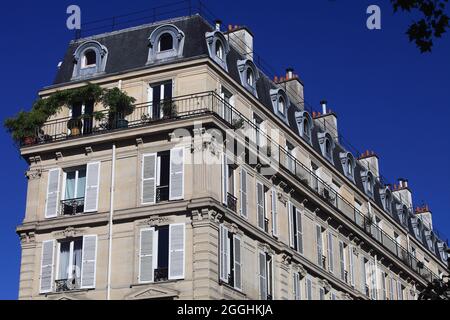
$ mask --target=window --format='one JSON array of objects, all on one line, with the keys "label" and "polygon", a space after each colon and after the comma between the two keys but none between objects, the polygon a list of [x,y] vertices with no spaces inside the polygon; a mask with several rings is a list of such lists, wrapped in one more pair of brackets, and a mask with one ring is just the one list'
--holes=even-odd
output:
[{"label": "window", "polygon": [[361,262],[361,292],[368,297],[370,296],[369,288],[367,284],[367,269],[366,264],[367,266],[368,261],[366,258],[362,257]]},{"label": "window", "polygon": [[260,299],[265,300],[273,300],[273,260],[271,255],[265,252],[261,251],[259,253],[259,281],[260,295]]},{"label": "window", "polygon": [[234,106],[234,98],[232,93],[223,86],[222,85],[221,93],[221,97],[223,100],[223,110],[220,110],[220,115],[221,113],[222,118],[230,124],[232,124],[232,112],[233,114],[232,109]]},{"label": "window", "polygon": [[306,296],[307,300],[313,300],[312,287],[312,281],[310,277],[307,277],[306,282]]},{"label": "window", "polygon": [[147,118],[151,120],[155,120],[162,119],[166,117],[171,117],[176,116],[176,108],[174,104],[172,99],[173,89],[173,85],[171,80],[167,81],[161,82],[160,83],[150,84],[148,88],[148,113]]},{"label": "window", "polygon": [[316,235],[317,255],[317,262],[319,266],[325,269],[326,267],[326,258],[323,253],[323,234],[324,230],[321,226],[317,225],[316,228]]},{"label": "window", "polygon": [[280,96],[278,100],[278,110],[281,114],[285,114],[285,103],[284,98]]},{"label": "window", "polygon": [[295,167],[294,147],[291,143],[287,142],[286,143],[286,148],[285,146],[286,154],[286,165],[287,169],[293,173],[294,173]]},{"label": "window", "polygon": [[301,211],[297,208],[289,201],[288,207],[289,212],[288,220],[289,226],[290,244],[292,248],[301,254],[303,254],[303,235],[302,216]]},{"label": "window", "polygon": [[398,300],[403,300],[404,296],[403,298],[404,287],[399,280],[398,282],[397,280],[397,296]]},{"label": "window", "polygon": [[306,141],[311,144],[312,142],[311,138],[312,136],[313,120],[308,112],[304,111],[296,111],[295,116],[297,124],[298,131],[301,137]]},{"label": "window", "polygon": [[381,275],[380,279],[381,283],[381,299],[383,300],[387,300],[387,291],[386,287],[387,275],[384,271],[381,271]]},{"label": "window", "polygon": [[350,278],[350,283],[354,288],[355,284],[355,267],[354,260],[355,262],[354,252],[354,248],[353,246],[349,246],[348,249],[349,264]]},{"label": "window", "polygon": [[374,261],[370,261],[369,264],[369,269],[370,275],[369,273],[370,278],[369,281],[370,285],[370,289],[371,293],[370,295],[372,300],[377,300],[377,281],[376,266]]},{"label": "window", "polygon": [[277,193],[274,187],[271,190],[271,208],[272,228],[272,233],[276,238],[278,235],[278,217],[277,198]]},{"label": "window", "polygon": [[74,57],[74,65],[72,75],[72,80],[78,80],[95,76],[105,73],[106,63],[107,63],[108,51],[106,47],[96,41],[88,41],[83,43],[75,50]]},{"label": "window", "polygon": [[365,192],[369,197],[373,198],[374,194],[374,189],[375,179],[371,171],[364,170],[362,171],[361,172],[361,177]]},{"label": "window", "polygon": [[256,65],[251,60],[247,59],[248,60],[238,60],[237,65],[238,65],[238,69],[242,85],[255,96],[257,97],[256,83],[259,77],[257,71]]},{"label": "window", "polygon": [[93,130],[94,119],[93,115],[94,111],[94,101],[85,101],[85,102],[72,105],[69,109],[69,112],[71,119],[80,119],[81,123],[81,128],[78,128],[78,130],[71,128],[69,130],[69,136],[73,136],[81,134],[91,134]]},{"label": "window", "polygon": [[141,229],[140,233],[139,252],[139,283],[157,282],[180,279],[184,279],[184,270],[185,230],[185,224],[172,224],[164,226],[156,226],[151,228]]},{"label": "window", "polygon": [[241,239],[238,235],[232,234],[224,225],[220,225],[220,233],[219,237],[220,241],[219,248],[220,246],[220,280],[225,283],[239,290],[242,290],[242,260]]},{"label": "window", "polygon": [[[61,286],[65,286],[72,288],[72,289],[79,288],[80,284],[82,256],[82,248],[83,238],[78,238],[71,241],[64,241],[59,243],[59,261],[57,283],[62,281]],[[57,287],[57,292],[59,290],[58,285]]]},{"label": "window", "polygon": [[340,272],[340,277],[343,282],[348,283],[348,273],[346,269],[346,258],[345,253],[347,252],[346,247],[346,245],[341,241],[339,241],[339,252]]},{"label": "window", "polygon": [[344,173],[348,179],[349,178],[352,182],[355,182],[354,177],[355,160],[352,154],[348,152],[342,152],[341,154],[340,152],[341,165],[342,163]]},{"label": "window", "polygon": [[68,169],[64,170],[64,181],[65,189],[63,193],[63,198],[61,206],[61,215],[72,215],[84,212],[84,203],[86,184],[86,166],[76,168]]},{"label": "window", "polygon": [[245,169],[241,168],[240,175],[240,213],[242,217],[247,218],[248,216],[248,202],[247,198],[248,182],[247,172]]},{"label": "window", "polygon": [[82,62],[82,68],[95,67],[96,63],[97,56],[95,51],[91,49],[89,49],[84,52]]},{"label": "window", "polygon": [[335,145],[334,146],[334,141],[329,133],[325,132],[326,133],[319,132],[318,135],[319,142],[322,154],[325,158],[333,164],[334,164],[333,156],[333,152]]},{"label": "window", "polygon": [[218,58],[222,60],[224,60],[224,49],[221,41],[219,40],[217,40],[216,43],[216,51],[215,53]]},{"label": "window", "polygon": [[293,286],[294,300],[301,300],[301,276],[299,272],[294,272],[293,279]]},{"label": "window", "polygon": [[302,136],[307,137],[311,136],[310,135],[309,128],[310,124],[309,126],[309,121],[306,117],[303,121],[303,123]]},{"label": "window", "polygon": [[388,186],[385,187],[380,189],[380,195],[385,212],[392,213],[392,195],[391,191]]},{"label": "window", "polygon": [[230,159],[224,154],[222,157],[222,181],[223,203],[230,209],[235,212],[237,212],[237,200],[234,194],[234,168]]},{"label": "window", "polygon": [[158,43],[158,52],[166,51],[169,50],[173,49],[173,38],[171,34],[167,33],[163,33],[160,37]]},{"label": "window", "polygon": [[284,121],[287,122],[287,116],[288,112],[287,112],[290,106],[290,102],[289,98],[284,90],[280,88],[275,88],[277,89],[271,89],[270,92],[271,99],[274,112],[274,113]]},{"label": "window", "polygon": [[257,200],[256,198],[257,208],[257,213],[258,227],[266,232],[270,231],[269,230],[269,222],[267,218],[266,211],[266,192],[269,190],[262,183],[258,182],[257,181],[256,188],[256,192]]},{"label": "window", "polygon": [[394,295],[396,288],[396,282],[391,276],[389,279],[389,296],[390,300],[395,300],[395,295]]},{"label": "window", "polygon": [[325,291],[325,289],[321,287],[320,289],[319,287],[319,299],[321,300],[325,300],[325,294],[326,296]]},{"label": "window", "polygon": [[334,265],[333,238],[333,234],[330,232],[328,232],[328,234],[327,241],[328,239],[327,246],[327,252],[328,266],[328,270],[333,273],[334,271]]},{"label": "window", "polygon": [[207,32],[205,36],[209,54],[210,58],[216,62],[220,66],[228,72],[227,61],[226,57],[230,50],[228,42],[220,30],[216,30],[212,32]]}]

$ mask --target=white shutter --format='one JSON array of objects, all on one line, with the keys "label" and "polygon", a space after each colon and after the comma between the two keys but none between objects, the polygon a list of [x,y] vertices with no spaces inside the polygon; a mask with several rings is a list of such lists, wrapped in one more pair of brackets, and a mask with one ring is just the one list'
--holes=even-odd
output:
[{"label": "white shutter", "polygon": [[224,204],[227,205],[228,183],[228,180],[229,170],[227,158],[226,154],[224,152],[222,159],[222,199]]},{"label": "white shutter", "polygon": [[235,235],[233,239],[234,251],[234,287],[240,290],[242,290],[242,258],[241,243],[241,239],[240,237]]},{"label": "white shutter", "polygon": [[219,264],[220,264],[219,268],[220,280],[226,283],[228,283],[228,277],[229,273],[228,269],[229,261],[229,247],[228,234],[228,230],[225,226],[221,225],[220,224],[219,243],[220,251]]},{"label": "white shutter", "polygon": [[345,266],[344,249],[344,243],[341,241],[339,241],[339,252],[340,270],[340,276],[342,281],[345,281]]},{"label": "white shutter", "polygon": [[143,155],[142,162],[142,177],[141,181],[142,185],[141,196],[141,204],[154,204],[156,201],[156,184],[157,162],[157,153],[152,154],[147,154]]},{"label": "white shutter", "polygon": [[95,288],[96,280],[96,266],[97,244],[97,235],[88,235],[83,237],[82,259],[81,278],[81,288]]},{"label": "white shutter", "polygon": [[153,282],[154,278],[154,272],[155,264],[154,262],[156,254],[157,245],[155,237],[155,232],[154,228],[148,228],[140,230],[140,238],[139,261],[139,276],[138,280],[140,284],[141,283]]},{"label": "white shutter", "polygon": [[288,212],[289,236],[289,244],[293,249],[294,247],[294,226],[293,221],[294,223],[293,210],[293,205],[289,200],[288,205]]},{"label": "white shutter", "polygon": [[175,148],[170,151],[170,171],[169,194],[169,200],[178,200],[184,198],[184,148]]},{"label": "white shutter", "polygon": [[184,278],[185,267],[185,224],[171,224],[169,227],[169,279],[171,280]]},{"label": "white shutter", "polygon": [[329,271],[332,272],[334,271],[334,267],[333,250],[333,237],[331,232],[329,232],[328,235],[328,243],[327,247],[328,257],[328,263]]},{"label": "white shutter", "polygon": [[53,287],[54,261],[54,254],[55,240],[42,241],[41,267],[40,278],[40,293],[46,293],[51,292]]},{"label": "white shutter", "polygon": [[322,230],[321,226],[317,225],[316,228],[316,239],[317,249],[318,259],[318,263],[320,267],[323,267],[322,256],[323,258],[323,251],[322,234]]},{"label": "white shutter", "polygon": [[276,190],[274,189],[272,189],[271,193],[272,213],[272,232],[274,236],[278,236],[278,220],[277,203],[277,199]]},{"label": "white shutter", "polygon": [[84,212],[94,212],[98,210],[98,198],[99,194],[100,174],[100,162],[87,163],[86,182],[85,197]]},{"label": "white shutter", "polygon": [[46,201],[45,218],[49,218],[56,217],[58,213],[59,196],[60,192],[59,188],[60,180],[60,170],[61,169],[58,168],[49,170],[48,177],[47,196]]},{"label": "white shutter", "polygon": [[267,269],[266,254],[263,252],[259,252],[259,278],[260,298],[263,300],[267,300]]},{"label": "white shutter", "polygon": [[258,181],[256,187],[257,203],[257,211],[258,227],[264,230],[264,226],[265,222],[264,220],[265,216],[264,211],[264,186],[259,182]]},{"label": "white shutter", "polygon": [[361,262],[361,292],[364,294],[366,294],[366,278],[367,280],[366,273],[366,268],[365,261],[364,257],[362,257]]},{"label": "white shutter", "polygon": [[350,283],[354,288],[355,284],[355,276],[354,263],[354,259],[353,246],[349,246],[348,248],[349,252],[349,261]]},{"label": "white shutter", "polygon": [[240,213],[242,217],[247,218],[248,216],[248,210],[247,189],[247,174],[246,170],[242,169],[241,168],[240,181]]},{"label": "white shutter", "polygon": [[267,147],[267,137],[267,126],[268,120],[264,121],[260,124],[260,148]]},{"label": "white shutter", "polygon": [[295,272],[294,275],[293,279],[294,283],[294,299],[297,300],[301,300],[301,291],[300,280],[300,276],[298,272]]},{"label": "white shutter", "polygon": [[307,300],[311,300],[313,299],[312,294],[312,282],[310,278],[307,278],[306,281],[306,290]]},{"label": "white shutter", "polygon": [[297,250],[298,252],[303,254],[303,233],[302,218],[301,211],[298,209],[296,209],[296,221],[297,231],[296,229],[297,235]]}]

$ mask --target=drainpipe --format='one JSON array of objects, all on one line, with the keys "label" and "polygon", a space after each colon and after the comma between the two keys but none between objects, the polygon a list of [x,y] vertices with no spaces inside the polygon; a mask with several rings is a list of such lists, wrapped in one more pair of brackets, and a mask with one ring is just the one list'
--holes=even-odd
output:
[{"label": "drainpipe", "polygon": [[112,146],[112,156],[111,179],[110,202],[109,228],[108,237],[109,244],[108,253],[107,283],[107,300],[111,300],[111,272],[112,262],[111,264],[112,256],[112,249],[113,227],[113,222],[114,204],[115,182],[115,174],[116,152],[116,146],[114,143]]}]

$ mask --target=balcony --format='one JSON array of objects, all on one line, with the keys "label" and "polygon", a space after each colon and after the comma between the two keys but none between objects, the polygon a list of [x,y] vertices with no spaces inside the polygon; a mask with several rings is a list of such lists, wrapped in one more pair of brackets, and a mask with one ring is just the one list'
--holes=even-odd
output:
[{"label": "balcony", "polygon": [[231,210],[236,213],[237,211],[237,198],[231,194],[229,193],[227,193],[227,207]]},{"label": "balcony", "polygon": [[55,280],[55,292],[58,292],[56,293],[71,291],[80,289],[80,282],[81,284],[80,278],[73,278],[71,279],[65,279]]},{"label": "balcony", "polygon": [[158,203],[164,201],[168,201],[169,199],[169,186],[167,185],[163,186],[157,186],[156,189],[156,202]]},{"label": "balcony", "polygon": [[154,282],[158,282],[167,281],[168,279],[168,269],[167,267],[165,268],[158,268],[154,270]]},{"label": "balcony", "polygon": [[82,198],[69,199],[60,201],[60,214],[63,216],[71,216],[81,214],[84,212],[84,197]]}]

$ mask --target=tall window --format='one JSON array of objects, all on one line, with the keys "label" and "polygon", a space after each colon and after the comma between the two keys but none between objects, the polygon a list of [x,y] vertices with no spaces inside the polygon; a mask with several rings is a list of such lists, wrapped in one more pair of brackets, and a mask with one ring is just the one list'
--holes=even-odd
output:
[{"label": "tall window", "polygon": [[269,190],[262,183],[258,182],[257,183],[256,188],[257,202],[256,200],[257,206],[257,213],[258,227],[266,232],[270,231],[269,230],[269,222],[267,218],[266,207],[266,192]]},{"label": "tall window", "polygon": [[89,49],[84,52],[82,59],[82,66],[80,67],[84,68],[95,67],[96,65],[96,52],[93,50]]},{"label": "tall window", "polygon": [[242,290],[242,261],[241,238],[237,235],[230,232],[225,226],[221,225],[219,239],[220,237],[220,259],[220,280],[225,283],[237,289]]},{"label": "tall window", "polygon": [[278,110],[281,114],[285,114],[285,101],[283,97],[281,95],[278,100]]},{"label": "tall window", "polygon": [[312,283],[312,281],[310,277],[307,277],[306,282],[306,299],[309,300],[313,300]]},{"label": "tall window", "polygon": [[291,247],[299,253],[303,254],[303,233],[302,216],[301,211],[297,208],[289,201],[288,207],[289,205],[288,211],[289,209],[288,215],[289,213],[288,219],[289,225],[290,243]]},{"label": "tall window", "polygon": [[317,255],[317,262],[320,267],[325,268],[326,268],[326,257],[324,256],[323,247],[323,228],[319,225],[317,225],[316,228],[316,235]]},{"label": "tall window", "polygon": [[306,137],[309,141],[310,133],[310,129],[309,120],[305,117],[303,121],[303,137]]},{"label": "tall window", "polygon": [[224,59],[224,50],[222,42],[220,40],[216,40],[215,47],[216,52],[215,53],[218,58],[222,60]]},{"label": "tall window", "polygon": [[294,298],[296,300],[301,300],[301,276],[299,272],[295,272],[293,276],[293,280]]},{"label": "tall window", "polygon": [[60,284],[63,286],[70,286],[79,287],[80,283],[82,260],[82,252],[83,238],[79,238],[69,241],[64,241],[59,243],[59,258],[58,275],[57,280],[67,280],[70,282]]},{"label": "tall window", "polygon": [[162,34],[158,42],[158,51],[160,52],[169,50],[173,49],[173,38],[171,34],[169,33],[166,33]]},{"label": "tall window", "polygon": [[147,117],[152,120],[157,120],[166,117],[173,117],[176,113],[176,109],[175,105],[172,100],[172,80],[166,81],[149,85],[148,92],[148,99],[149,103],[148,108],[148,113]]},{"label": "tall window", "polygon": [[265,252],[259,251],[259,281],[260,295],[260,299],[265,300],[273,300],[273,260],[271,255]]},{"label": "tall window", "polygon": [[332,156],[331,143],[329,139],[326,139],[325,142],[325,151],[326,157],[331,158]]},{"label": "tall window", "polygon": [[62,202],[61,214],[66,215],[70,215],[78,213],[82,213],[84,210],[84,201],[86,185],[86,166],[85,166],[64,170],[64,182],[65,186],[64,195]]},{"label": "tall window", "polygon": [[294,165],[295,161],[294,154],[294,147],[291,143],[287,142],[286,143],[286,148],[285,146],[286,152],[286,167],[292,172],[294,172],[295,167]]},{"label": "tall window", "polygon": [[246,80],[248,85],[251,87],[254,87],[254,74],[252,69],[251,68],[247,68],[247,73],[246,71],[247,78]]}]

